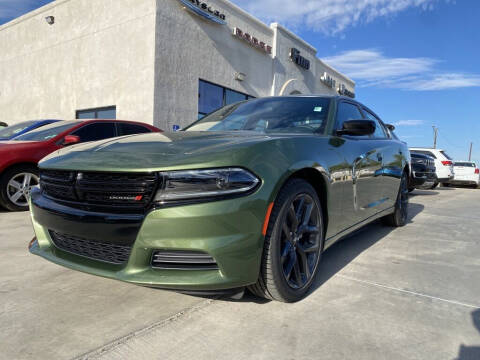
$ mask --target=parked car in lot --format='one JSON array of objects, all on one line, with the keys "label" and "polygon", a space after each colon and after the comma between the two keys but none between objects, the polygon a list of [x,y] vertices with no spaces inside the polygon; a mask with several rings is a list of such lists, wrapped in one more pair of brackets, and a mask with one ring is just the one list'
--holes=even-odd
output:
[{"label": "parked car in lot", "polygon": [[411,158],[412,170],[409,186],[409,190],[410,192],[417,188],[431,188],[437,180],[435,164],[434,158],[430,156],[417,153],[410,151]]},{"label": "parked car in lot", "polygon": [[402,226],[407,222],[410,155],[406,144],[390,137],[383,123],[370,109],[347,97],[296,96],[257,99],[229,105],[207,116],[180,132],[142,135],[80,145],[51,154],[40,162],[40,187],[32,189],[30,206],[36,238],[29,246],[31,252],[63,266],[89,273],[142,285],[204,294],[213,292],[239,291],[247,285],[256,295],[287,302],[300,300],[311,286],[323,251],[344,236],[375,219],[382,218],[391,226]]},{"label": "parked car in lot", "polygon": [[8,124],[4,122],[0,122],[0,127],[7,127],[8,125]]},{"label": "parked car in lot", "polygon": [[32,187],[38,185],[39,179],[37,164],[42,158],[56,150],[78,143],[111,138],[117,136],[160,131],[156,128],[143,123],[129,122],[114,120],[88,120],[84,121],[60,121],[32,130],[9,141],[0,142],[0,205],[11,211],[17,211],[28,210],[28,195]]},{"label": "parked car in lot", "polygon": [[480,172],[475,163],[468,161],[456,161],[453,163],[455,174],[454,179],[450,181],[450,184],[455,185],[468,185],[476,187],[480,186]]},{"label": "parked car in lot", "polygon": [[16,137],[26,133],[37,128],[59,121],[60,120],[47,119],[49,120],[35,120],[22,122],[2,129],[0,129],[0,141],[10,140]]},{"label": "parked car in lot", "polygon": [[433,157],[435,160],[435,164],[437,180],[432,186],[432,189],[437,187],[440,182],[443,186],[448,186],[448,184],[454,177],[453,161],[451,157],[443,150],[439,149],[427,148],[420,148],[416,147],[414,148],[410,148],[410,151],[415,153],[427,155]]}]

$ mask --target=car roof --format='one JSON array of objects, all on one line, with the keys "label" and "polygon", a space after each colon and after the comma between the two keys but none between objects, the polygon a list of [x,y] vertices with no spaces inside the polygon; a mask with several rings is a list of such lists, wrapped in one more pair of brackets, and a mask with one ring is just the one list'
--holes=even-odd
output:
[{"label": "car roof", "polygon": [[423,150],[440,151],[444,151],[443,149],[427,147],[412,147],[408,149],[413,150]]}]

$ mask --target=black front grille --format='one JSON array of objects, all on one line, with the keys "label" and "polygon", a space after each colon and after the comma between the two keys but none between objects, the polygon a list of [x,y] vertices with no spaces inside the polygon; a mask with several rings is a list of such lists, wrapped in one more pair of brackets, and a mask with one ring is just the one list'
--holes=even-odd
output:
[{"label": "black front grille", "polygon": [[61,233],[49,229],[50,236],[56,247],[64,251],[77,255],[104,262],[119,265],[127,262],[131,251],[131,246],[118,245],[110,243],[101,242],[96,240],[79,237]]},{"label": "black front grille", "polygon": [[44,194],[51,198],[68,202],[69,204],[85,206],[89,205],[89,208],[108,209],[125,210],[132,209],[141,210],[146,208],[151,202],[157,186],[157,175],[153,173],[107,173],[63,171],[43,170],[40,174],[40,186]]},{"label": "black front grille", "polygon": [[169,250],[158,250],[153,252],[151,264],[153,268],[177,270],[218,270],[218,266],[214,258],[206,253],[197,251]]}]

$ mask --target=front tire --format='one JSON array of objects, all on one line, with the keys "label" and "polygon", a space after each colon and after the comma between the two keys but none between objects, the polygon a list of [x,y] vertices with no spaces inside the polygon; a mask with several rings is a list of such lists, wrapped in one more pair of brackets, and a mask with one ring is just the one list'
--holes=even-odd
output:
[{"label": "front tire", "polygon": [[292,179],[287,182],[280,192],[275,202],[270,218],[264,245],[264,250],[259,278],[256,284],[249,286],[249,290],[258,296],[283,302],[295,302],[301,300],[310,288],[315,277],[323,248],[324,236],[323,217],[321,205],[315,189],[307,182],[301,179]]},{"label": "front tire", "polygon": [[407,185],[407,176],[404,171],[401,181],[395,205],[395,209],[393,213],[384,217],[384,221],[388,226],[397,227],[401,227],[405,225],[407,221],[408,215],[408,205],[409,195]]},{"label": "front tire", "polygon": [[29,209],[28,198],[32,187],[38,185],[39,181],[39,175],[38,170],[35,166],[29,165],[22,165],[9,169],[3,173],[0,179],[0,201],[3,207],[11,211],[25,211]]}]

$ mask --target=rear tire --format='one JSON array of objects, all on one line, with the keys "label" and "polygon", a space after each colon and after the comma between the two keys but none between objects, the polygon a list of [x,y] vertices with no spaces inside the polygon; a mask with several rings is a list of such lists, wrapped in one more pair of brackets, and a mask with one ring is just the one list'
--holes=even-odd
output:
[{"label": "rear tire", "polygon": [[383,219],[386,225],[394,227],[401,227],[405,225],[407,221],[408,217],[408,198],[409,196],[407,186],[407,176],[404,171],[401,181],[395,205],[395,209],[393,213],[384,217]]},{"label": "rear tire", "polygon": [[265,239],[261,267],[257,283],[248,287],[251,292],[258,296],[273,300],[284,302],[295,302],[301,300],[305,295],[314,281],[323,248],[324,236],[323,217],[321,204],[314,188],[307,182],[301,179],[292,179],[287,182],[281,190],[276,200],[271,214]]},{"label": "rear tire", "polygon": [[0,179],[0,202],[3,207],[11,211],[26,211],[29,209],[28,202],[28,197],[32,187],[38,185],[39,179],[39,173],[37,167],[30,165],[21,165],[9,169],[3,173]]}]

